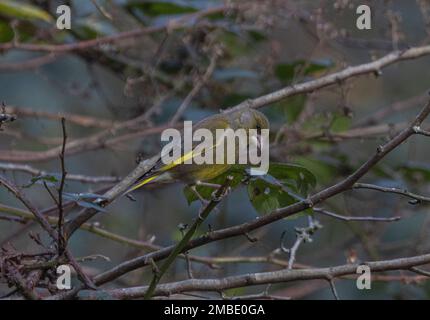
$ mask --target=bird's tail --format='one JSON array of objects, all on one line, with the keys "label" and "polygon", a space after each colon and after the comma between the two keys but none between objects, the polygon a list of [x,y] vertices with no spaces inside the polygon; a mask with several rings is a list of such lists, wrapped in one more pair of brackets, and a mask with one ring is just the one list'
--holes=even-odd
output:
[{"label": "bird's tail", "polygon": [[144,178],[141,180],[139,180],[132,186],[126,191],[124,192],[124,196],[125,195],[143,186],[148,184],[153,181],[161,175],[155,175],[153,176],[149,176],[151,177]]}]

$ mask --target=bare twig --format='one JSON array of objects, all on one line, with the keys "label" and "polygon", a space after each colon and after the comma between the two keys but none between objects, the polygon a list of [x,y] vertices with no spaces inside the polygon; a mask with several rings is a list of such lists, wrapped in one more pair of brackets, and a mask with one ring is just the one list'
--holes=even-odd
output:
[{"label": "bare twig", "polygon": [[[19,200],[24,204],[35,217],[35,218],[39,223],[42,227],[50,236],[55,242],[58,242],[58,235],[55,231],[51,226],[48,221],[30,201],[26,197],[19,188],[2,176],[0,174],[0,185],[3,185],[7,189]],[[66,247],[64,252],[67,257],[76,271],[78,275],[85,285],[90,288],[94,288],[95,286],[92,281],[82,270],[78,263],[75,262],[73,256]]]},{"label": "bare twig", "polygon": [[[168,296],[173,294],[191,291],[220,291],[234,288],[272,283],[282,283],[300,280],[322,279],[324,280],[337,278],[348,275],[356,275],[358,264],[348,264],[324,268],[306,269],[284,269],[276,271],[244,274],[216,279],[191,279],[163,284],[158,285],[153,295],[161,295]],[[367,262],[365,263],[370,269],[372,273],[377,272],[383,272],[393,270],[409,270],[410,268],[430,263],[430,254],[425,255],[387,260]],[[148,286],[126,288],[105,290],[109,297],[120,299],[134,299],[143,297],[148,290]],[[100,296],[100,291],[97,295],[90,292],[86,292],[81,295],[86,299],[96,298]],[[58,295],[49,298],[52,299],[61,299],[63,295]]]},{"label": "bare twig", "polygon": [[147,292],[145,295],[145,299],[150,299],[159,281],[163,275],[179,254],[183,252],[184,248],[191,239],[194,234],[199,227],[203,222],[209,215],[212,210],[217,206],[219,202],[226,194],[228,190],[233,179],[231,176],[228,176],[225,183],[214,193],[214,197],[206,205],[199,214],[198,217],[190,227],[181,240],[174,248],[160,268],[158,272],[154,272],[154,274],[150,284]]},{"label": "bare twig", "polygon": [[[25,172],[30,174],[34,176],[41,176],[58,175],[55,173],[49,172],[35,168],[29,165],[24,164],[4,163],[0,163],[0,170],[11,171],[16,171]],[[66,180],[70,180],[85,183],[109,183],[121,181],[121,177],[107,176],[90,176],[79,174],[71,174],[67,173]]]},{"label": "bare twig", "polygon": [[62,44],[37,44],[12,42],[0,44],[0,51],[15,49],[30,51],[46,51],[52,53],[61,53],[80,50],[84,50],[98,46],[117,43],[124,40],[136,38],[153,33],[159,32],[165,30],[171,31],[177,29],[184,28],[190,21],[194,22],[207,16],[213,14],[225,12],[236,8],[232,6],[219,6],[189,14],[184,15],[180,17],[166,22],[160,25],[137,29],[99,38],[72,43]]},{"label": "bare twig", "polygon": [[413,193],[406,190],[402,189],[387,187],[383,187],[371,184],[363,183],[355,183],[352,188],[353,189],[369,189],[378,191],[382,192],[398,194],[412,199],[421,202],[430,202],[430,197],[423,196],[416,194]]},{"label": "bare twig", "polygon": [[312,236],[318,229],[322,228],[318,221],[314,220],[311,216],[308,216],[308,226],[303,228],[295,228],[296,236],[296,240],[292,247],[288,251],[290,256],[289,259],[287,268],[292,269],[295,261],[296,259],[296,254],[298,250],[302,243],[307,242],[312,242]]},{"label": "bare twig", "polygon": [[31,109],[22,107],[12,106],[8,106],[8,110],[21,118],[42,118],[50,120],[61,120],[61,118],[66,118],[67,123],[72,123],[80,126],[87,127],[106,128],[104,129],[112,128],[117,122],[106,119],[104,119],[97,117],[93,117],[85,115],[76,114],[59,112],[51,112]]},{"label": "bare twig", "polygon": [[4,63],[0,64],[0,71],[5,72],[16,72],[25,71],[38,68],[42,66],[53,62],[57,60],[62,54],[58,54],[50,53],[45,55],[29,59],[24,61]]},{"label": "bare twig", "polygon": [[214,53],[211,58],[210,63],[206,71],[203,76],[195,81],[195,85],[185,98],[169,122],[171,125],[177,122],[182,115],[188,107],[193,99],[199,92],[207,82],[211,76],[215,68],[216,64],[217,57],[218,53]]},{"label": "bare twig", "polygon": [[64,229],[63,231],[64,223],[63,198],[63,194],[64,186],[67,174],[65,166],[65,148],[67,139],[67,135],[65,122],[65,118],[62,118],[61,120],[63,139],[62,147],[60,155],[59,155],[61,163],[61,176],[60,185],[58,189],[58,217],[59,217],[57,225],[58,233],[58,252],[59,256],[61,256],[67,244],[64,237]]},{"label": "bare twig", "polygon": [[427,276],[425,277],[430,277],[430,271],[426,271],[416,267],[411,267],[410,270],[420,275]]},{"label": "bare twig", "polygon": [[[129,134],[125,134],[118,137],[112,138],[113,132],[135,124],[136,119],[131,120],[115,126],[110,130],[106,130],[84,138],[75,139],[67,143],[65,154],[68,155],[72,155],[91,150],[108,147],[130,139],[158,134],[167,128],[171,128],[171,126],[162,125],[143,129]],[[0,149],[0,160],[4,161],[21,162],[29,162],[44,161],[56,158],[61,151],[61,145],[44,151],[33,151],[11,150],[5,151]]]},{"label": "bare twig", "polygon": [[289,86],[279,90],[257,98],[248,100],[241,103],[233,108],[231,109],[236,109],[245,106],[256,108],[262,107],[266,105],[271,104],[291,96],[310,92],[332,85],[337,84],[350,78],[361,75],[373,73],[378,75],[381,73],[381,69],[394,63],[404,60],[414,59],[426,55],[430,54],[430,45],[426,46],[416,47],[405,50],[392,52],[377,60],[367,63],[347,68],[338,72],[332,73],[317,79]]},{"label": "bare twig", "polygon": [[396,114],[402,111],[424,104],[427,98],[427,92],[410,98],[400,101],[394,103],[387,107],[382,108],[378,108],[377,112],[374,113],[359,120],[354,123],[354,127],[361,127],[367,125],[375,124],[391,114]]},{"label": "bare twig", "polygon": [[337,214],[321,208],[313,208],[314,212],[324,215],[328,216],[345,221],[364,221],[385,222],[392,222],[397,221],[401,219],[401,217],[397,216],[393,217],[389,217],[385,218],[386,217],[358,216],[345,216]]},{"label": "bare twig", "polygon": [[335,299],[336,300],[340,300],[339,296],[337,292],[336,285],[335,287],[334,279],[331,277],[329,277],[328,281],[330,285],[331,290]]},{"label": "bare twig", "polygon": [[423,135],[429,137],[430,135],[430,131],[426,130],[424,130],[419,126],[415,126],[417,127],[414,127],[415,132],[418,134]]}]

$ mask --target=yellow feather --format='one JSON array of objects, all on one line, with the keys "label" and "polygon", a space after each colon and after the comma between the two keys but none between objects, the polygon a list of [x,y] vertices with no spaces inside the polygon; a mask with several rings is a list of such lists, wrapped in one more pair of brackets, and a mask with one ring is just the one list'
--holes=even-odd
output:
[{"label": "yellow feather", "polygon": [[137,189],[150,182],[159,176],[160,175],[156,175],[151,177],[150,177],[142,181],[134,186],[128,190],[127,190],[126,194],[127,193],[131,192]]}]

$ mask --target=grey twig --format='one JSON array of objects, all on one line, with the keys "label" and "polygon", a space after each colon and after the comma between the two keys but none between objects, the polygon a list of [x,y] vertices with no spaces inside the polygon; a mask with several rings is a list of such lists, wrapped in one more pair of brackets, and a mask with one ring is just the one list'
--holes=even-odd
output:
[{"label": "grey twig", "polygon": [[[0,170],[25,172],[30,174],[34,176],[43,176],[56,175],[56,173],[49,172],[35,168],[29,165],[23,164],[10,163],[6,163],[0,162]],[[117,182],[122,179],[118,177],[108,176],[90,176],[78,174],[71,174],[67,173],[66,180],[70,180],[77,181],[85,183],[108,183]]]},{"label": "grey twig", "polygon": [[336,300],[340,300],[339,296],[337,292],[336,286],[335,285],[334,280],[333,278],[329,278],[328,281],[330,285],[331,290],[335,299]]},{"label": "grey twig", "polygon": [[312,242],[312,236],[318,229],[322,228],[318,221],[314,220],[311,216],[308,216],[308,226],[303,228],[295,228],[296,235],[297,237],[295,242],[292,247],[288,250],[290,255],[288,263],[288,269],[292,269],[296,258],[296,254],[301,244],[305,242]]},{"label": "grey twig", "polygon": [[423,270],[417,267],[411,267],[410,269],[411,271],[423,276],[430,277],[430,271]]},{"label": "grey twig", "polygon": [[211,76],[215,68],[218,54],[214,53],[211,58],[210,63],[206,71],[202,77],[198,79],[192,89],[185,98],[181,104],[178,108],[176,112],[170,120],[169,123],[172,124],[176,123],[188,107],[193,99],[200,91],[207,82]]},{"label": "grey twig", "polygon": [[383,187],[371,184],[363,183],[355,183],[352,187],[352,189],[370,189],[382,192],[391,193],[402,195],[418,201],[421,202],[430,202],[430,197],[428,197],[416,194],[408,191],[408,190],[396,188],[388,187]]},{"label": "grey twig", "polygon": [[180,253],[184,252],[184,249],[198,228],[209,215],[212,210],[217,206],[221,198],[225,196],[228,190],[233,179],[231,176],[228,176],[225,183],[216,191],[213,198],[206,205],[185,234],[181,241],[177,244],[164,262],[160,268],[159,272],[154,273],[153,277],[146,294],[145,295],[145,299],[151,298],[152,294],[156,288],[157,285],[162,276]]},{"label": "grey twig", "polygon": [[402,218],[398,216],[392,217],[383,217],[361,216],[348,216],[340,215],[324,209],[320,208],[313,208],[314,212],[324,215],[332,217],[340,220],[347,221],[364,221],[385,222],[392,222],[397,221],[401,219]]},{"label": "grey twig", "polygon": [[67,135],[65,122],[65,118],[62,118],[61,121],[63,137],[62,147],[60,155],[59,155],[61,163],[61,170],[62,174],[61,176],[60,185],[58,189],[58,217],[59,217],[57,225],[58,233],[58,253],[60,257],[67,245],[64,235],[64,229],[63,231],[64,223],[63,198],[63,194],[64,186],[67,174],[65,166],[65,148],[67,139]]},{"label": "grey twig", "polygon": [[[340,277],[348,275],[356,275],[357,268],[360,264],[346,264],[344,265],[334,266],[325,268],[303,269],[284,269],[276,271],[243,274],[216,279],[189,279],[181,281],[162,284],[159,284],[154,292],[154,295],[161,296],[169,296],[174,294],[192,291],[220,291],[234,288],[266,284],[271,283],[282,283],[300,280],[322,279],[328,281]],[[366,262],[372,273],[396,270],[408,270],[414,267],[430,263],[430,254],[387,260]],[[109,297],[120,299],[134,299],[143,297],[148,290],[148,286],[135,287],[105,290]],[[85,298],[88,299],[100,297],[100,293],[85,292]],[[50,297],[50,299],[63,299],[64,293],[56,296]],[[335,297],[339,298],[335,288],[334,293]]]},{"label": "grey twig", "polygon": [[[2,185],[12,193],[17,199],[21,201],[34,216],[37,221],[41,226],[49,235],[55,242],[58,242],[58,236],[57,232],[53,229],[48,221],[30,201],[29,201],[21,190],[11,182],[4,177],[0,175],[0,185]],[[78,263],[77,264],[69,250],[65,248],[64,252],[67,257],[77,273],[79,277],[88,288],[96,288],[92,281],[82,270]]]}]

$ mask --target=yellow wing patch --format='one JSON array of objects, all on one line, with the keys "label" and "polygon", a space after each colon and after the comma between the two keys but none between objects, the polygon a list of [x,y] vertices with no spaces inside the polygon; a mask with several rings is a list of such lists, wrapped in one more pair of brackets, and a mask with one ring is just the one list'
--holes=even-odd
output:
[{"label": "yellow wing patch", "polygon": [[157,175],[150,177],[146,179],[145,179],[131,188],[125,193],[127,193],[131,192],[137,189],[150,182],[159,176],[160,175]]},{"label": "yellow wing patch", "polygon": [[[171,163],[164,166],[159,169],[159,172],[165,172],[181,164],[197,155],[199,153],[195,153],[195,149],[190,151],[184,155],[180,157]],[[126,193],[132,192],[133,191],[143,186],[152,181],[161,175],[162,174],[158,174],[153,176],[152,176],[138,183],[127,191]],[[220,142],[219,140],[215,145],[211,146],[210,150],[215,148],[223,142],[222,138]],[[200,149],[200,153],[204,152]]]}]

